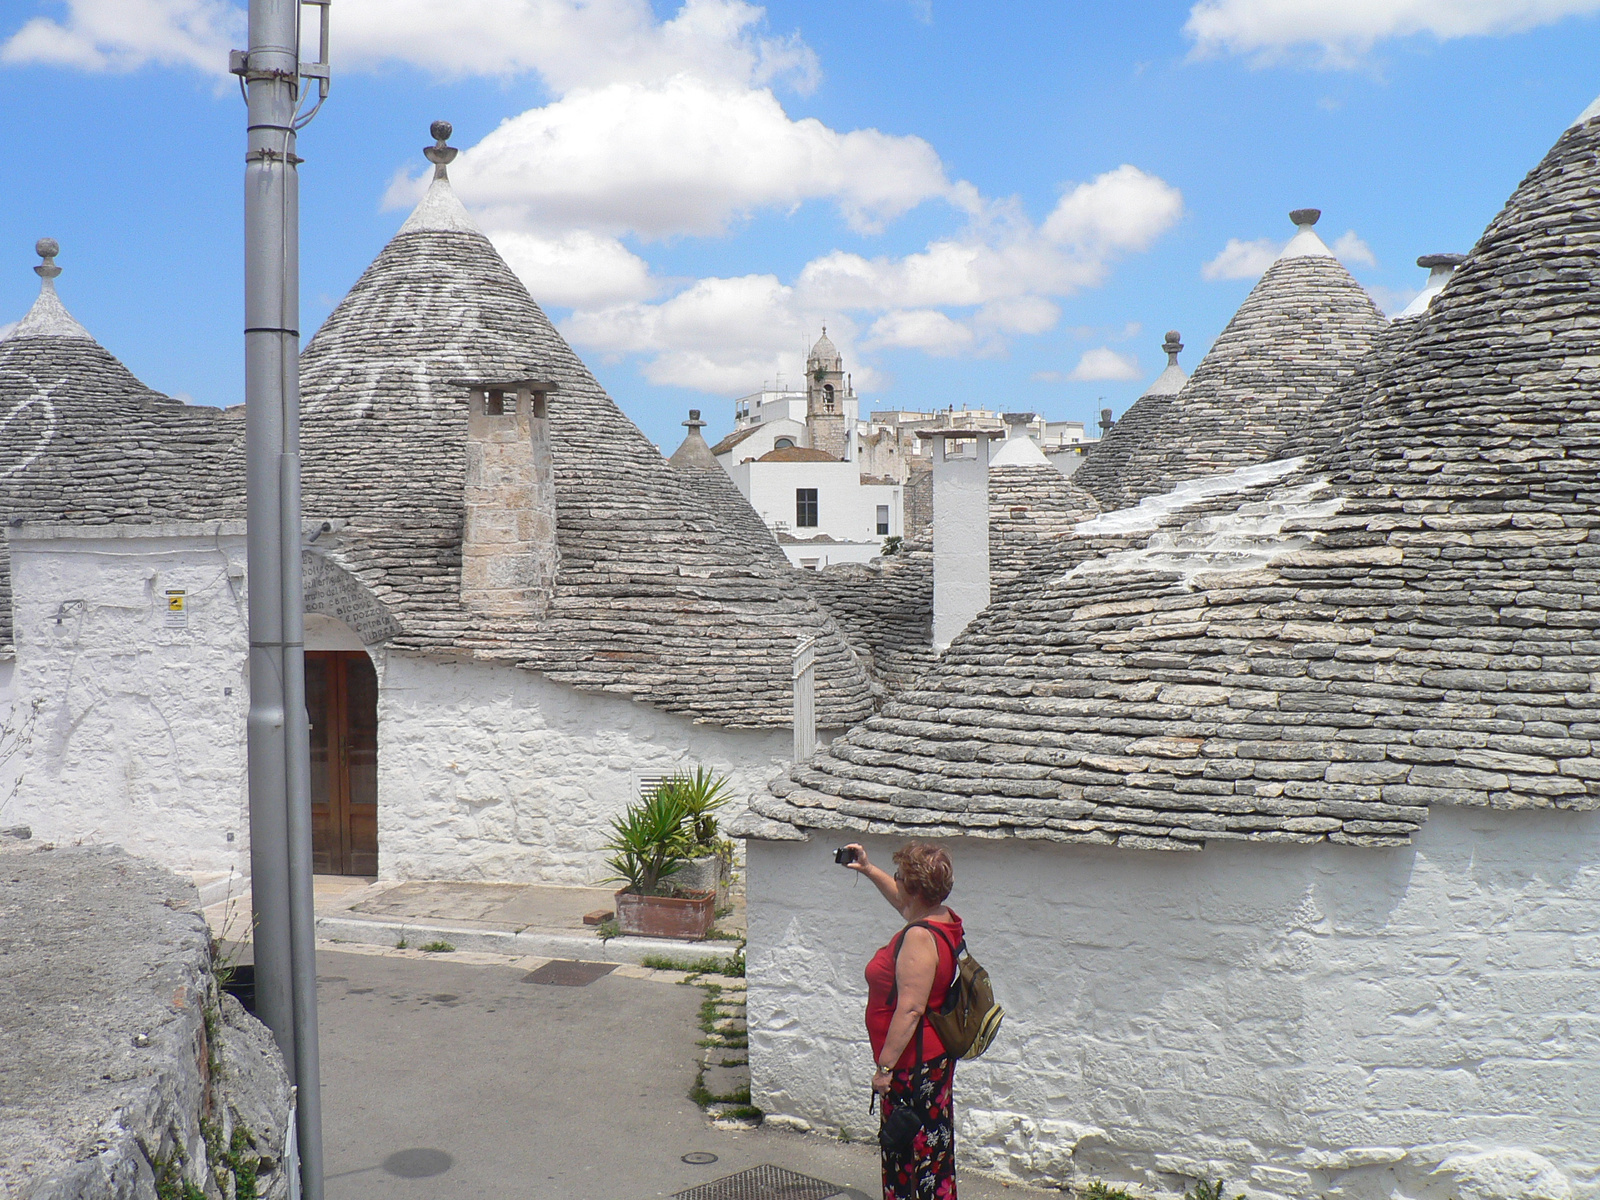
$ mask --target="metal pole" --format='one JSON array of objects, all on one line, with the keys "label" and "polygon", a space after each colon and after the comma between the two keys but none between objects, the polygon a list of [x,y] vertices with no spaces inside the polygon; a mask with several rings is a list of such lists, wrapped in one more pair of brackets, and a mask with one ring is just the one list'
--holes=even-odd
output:
[{"label": "metal pole", "polygon": [[258,1013],[275,1035],[297,1089],[296,1130],[304,1200],[323,1200],[313,907],[310,850],[308,735],[304,691],[298,431],[298,190],[295,121],[300,84],[299,41],[300,0],[249,0],[249,49],[232,66],[245,79],[248,109],[245,197],[248,556],[251,700],[248,730],[252,873]]}]

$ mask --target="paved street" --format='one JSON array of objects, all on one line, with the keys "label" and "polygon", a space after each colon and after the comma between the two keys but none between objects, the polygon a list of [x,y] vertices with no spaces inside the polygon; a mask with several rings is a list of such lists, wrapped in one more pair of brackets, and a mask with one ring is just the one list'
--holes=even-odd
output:
[{"label": "paved street", "polygon": [[[612,974],[580,988],[524,982],[525,969],[319,949],[328,1200],[507,1200],[623,1200],[662,1196],[766,1162],[837,1184],[851,1198],[879,1196],[875,1148],[776,1130],[721,1131],[710,1127],[687,1093],[695,1072],[698,1010],[705,993],[698,988]],[[962,1200],[989,1200],[1032,1193],[984,1180],[962,1178]],[[716,1154],[715,1164],[687,1165],[680,1158],[695,1151]]]}]

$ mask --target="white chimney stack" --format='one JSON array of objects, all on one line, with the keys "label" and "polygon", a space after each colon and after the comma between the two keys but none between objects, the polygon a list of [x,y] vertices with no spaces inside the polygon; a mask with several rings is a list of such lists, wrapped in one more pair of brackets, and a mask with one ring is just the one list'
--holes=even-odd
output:
[{"label": "white chimney stack", "polygon": [[[916,431],[919,437],[933,442],[933,565],[934,579],[933,648],[940,654],[990,601],[989,516],[988,480],[991,440],[1005,436],[999,429],[970,427],[940,427]],[[963,444],[959,454],[952,446],[953,441]]]}]

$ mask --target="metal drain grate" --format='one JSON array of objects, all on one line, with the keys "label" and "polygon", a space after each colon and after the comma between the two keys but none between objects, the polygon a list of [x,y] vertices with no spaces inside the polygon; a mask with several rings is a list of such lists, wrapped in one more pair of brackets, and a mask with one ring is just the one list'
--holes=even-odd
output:
[{"label": "metal drain grate", "polygon": [[586,962],[574,960],[553,960],[522,977],[522,982],[561,986],[584,987],[615,970],[615,964]]},{"label": "metal drain grate", "polygon": [[764,1164],[736,1174],[675,1193],[671,1200],[831,1200],[845,1192],[845,1188],[771,1165]]}]

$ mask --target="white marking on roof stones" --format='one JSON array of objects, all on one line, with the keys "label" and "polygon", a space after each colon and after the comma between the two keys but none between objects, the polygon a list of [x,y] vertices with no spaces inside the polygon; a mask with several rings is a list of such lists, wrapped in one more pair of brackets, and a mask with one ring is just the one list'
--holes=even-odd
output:
[{"label": "white marking on roof stones", "polygon": [[25,411],[37,405],[42,407],[44,418],[44,427],[32,448],[15,463],[0,472],[0,480],[7,479],[25,469],[40,457],[55,435],[57,424],[57,414],[53,403],[47,396],[37,396],[18,402],[0,421],[0,441],[4,441],[4,433],[13,421],[23,415]]},{"label": "white marking on roof stones", "polygon": [[1600,115],[1600,97],[1597,97],[1595,101],[1577,118],[1572,127],[1580,126],[1586,123],[1590,120]]},{"label": "white marking on roof stones", "polygon": [[1284,525],[1325,518],[1338,512],[1344,502],[1325,477],[1245,503],[1232,513],[1200,517],[1179,528],[1158,530],[1144,548],[1123,551],[1082,563],[1065,577],[1069,579],[1095,574],[1153,570],[1180,574],[1187,586],[1200,574],[1256,570],[1285,555],[1311,546],[1318,536],[1313,530],[1284,534]]},{"label": "white marking on roof stones", "polygon": [[1072,578],[1093,574],[1151,570],[1178,573],[1188,583],[1201,573],[1247,571],[1263,567],[1285,554],[1308,548],[1317,536],[1311,531],[1284,534],[1284,524],[1331,516],[1343,506],[1343,498],[1333,492],[1325,477],[1242,505],[1233,513],[1201,517],[1179,528],[1158,530],[1145,547],[1116,553],[1081,564],[1066,576]]},{"label": "white marking on roof stones", "polygon": [[1074,532],[1081,536],[1112,536],[1154,531],[1161,525],[1167,516],[1216,496],[1245,491],[1277,481],[1300,467],[1304,461],[1303,456],[1290,459],[1251,465],[1229,473],[1209,475],[1180,483],[1169,492],[1144,498],[1138,505],[1104,514],[1075,525]]}]

